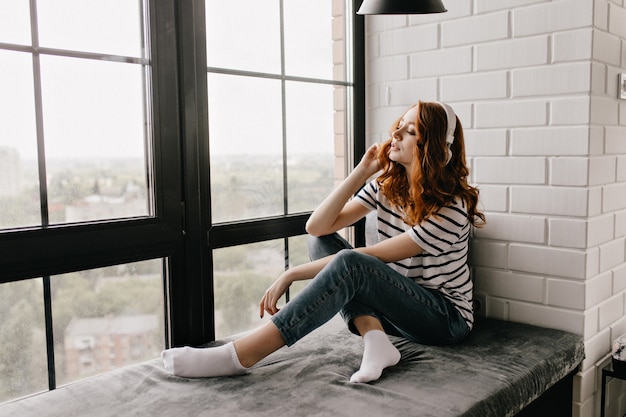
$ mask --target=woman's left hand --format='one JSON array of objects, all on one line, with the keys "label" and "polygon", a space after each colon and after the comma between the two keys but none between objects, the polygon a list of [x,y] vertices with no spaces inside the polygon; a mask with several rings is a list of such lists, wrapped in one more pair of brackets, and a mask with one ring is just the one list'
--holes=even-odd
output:
[{"label": "woman's left hand", "polygon": [[380,164],[377,157],[380,146],[382,146],[377,143],[375,143],[367,149],[360,162],[357,166],[357,168],[361,168],[366,171],[368,177],[378,172],[381,168]]}]

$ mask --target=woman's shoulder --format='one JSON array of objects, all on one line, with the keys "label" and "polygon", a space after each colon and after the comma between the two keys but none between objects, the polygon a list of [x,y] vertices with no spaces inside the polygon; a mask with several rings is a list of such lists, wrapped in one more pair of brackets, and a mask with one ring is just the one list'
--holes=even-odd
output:
[{"label": "woman's shoulder", "polygon": [[465,223],[465,220],[467,220],[468,212],[468,207],[466,202],[462,198],[458,197],[454,199],[454,200],[443,206],[437,211],[437,216],[443,216],[452,219],[456,220],[460,223]]}]

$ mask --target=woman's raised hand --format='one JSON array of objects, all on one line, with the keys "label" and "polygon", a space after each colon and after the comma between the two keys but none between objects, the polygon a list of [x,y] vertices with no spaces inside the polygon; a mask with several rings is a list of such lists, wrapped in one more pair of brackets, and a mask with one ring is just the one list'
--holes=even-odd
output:
[{"label": "woman's raised hand", "polygon": [[364,169],[368,176],[368,177],[374,174],[380,170],[380,165],[377,157],[380,145],[377,143],[375,143],[369,147],[363,156],[357,167]]}]

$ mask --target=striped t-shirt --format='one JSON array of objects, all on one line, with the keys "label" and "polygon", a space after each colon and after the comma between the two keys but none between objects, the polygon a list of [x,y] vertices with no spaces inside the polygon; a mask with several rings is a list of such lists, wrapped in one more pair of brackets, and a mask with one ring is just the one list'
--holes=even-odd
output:
[{"label": "striped t-shirt", "polygon": [[364,186],[358,193],[356,199],[367,208],[377,211],[378,237],[382,240],[407,232],[412,240],[422,248],[423,252],[417,255],[397,262],[389,263],[390,267],[427,288],[440,291],[458,310],[471,328],[473,324],[473,285],[467,263],[469,238],[471,229],[465,202],[459,199],[451,205],[441,208],[437,214],[426,219],[420,224],[412,227],[404,222],[402,213],[392,205],[379,188],[378,183],[374,180]]}]

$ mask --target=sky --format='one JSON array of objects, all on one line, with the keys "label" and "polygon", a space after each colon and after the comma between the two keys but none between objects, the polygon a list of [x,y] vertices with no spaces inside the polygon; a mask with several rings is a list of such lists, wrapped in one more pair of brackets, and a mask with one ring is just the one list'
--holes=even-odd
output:
[{"label": "sky", "polygon": [[[42,54],[40,59],[44,134],[47,158],[144,157],[143,70],[141,65],[64,57]],[[142,58],[140,0],[38,0],[37,5],[39,43],[41,47]],[[239,153],[280,153],[282,133],[281,115],[269,110],[280,108],[280,81],[209,75],[211,153],[215,155]],[[207,4],[208,50],[209,66],[223,66],[262,72],[280,72],[278,0],[208,0]],[[33,73],[33,61],[30,52],[0,48],[0,145],[16,148],[23,159],[36,159],[36,142]],[[285,0],[285,28],[286,68],[290,74],[316,78],[332,78],[332,52],[330,41],[320,42],[331,38],[330,2],[313,2],[302,0]],[[313,89],[303,83],[287,83],[287,127],[290,150],[295,153],[332,152],[333,116],[330,112],[321,116],[310,109],[332,108],[333,86],[316,84]],[[0,44],[9,44],[11,49],[26,49],[31,46],[29,0],[0,0]]]},{"label": "sky", "polygon": [[[50,158],[73,157],[143,156],[142,66],[55,56],[42,54],[40,59],[44,134],[46,146],[46,155]],[[40,47],[77,51],[141,57],[141,24],[138,1],[118,0],[97,1],[91,0],[42,0],[38,2],[39,41]],[[32,160],[36,155],[35,110],[33,76],[33,61],[29,52],[0,50],[0,146],[15,147],[23,158]],[[28,0],[0,0],[0,42],[31,46]]]}]

